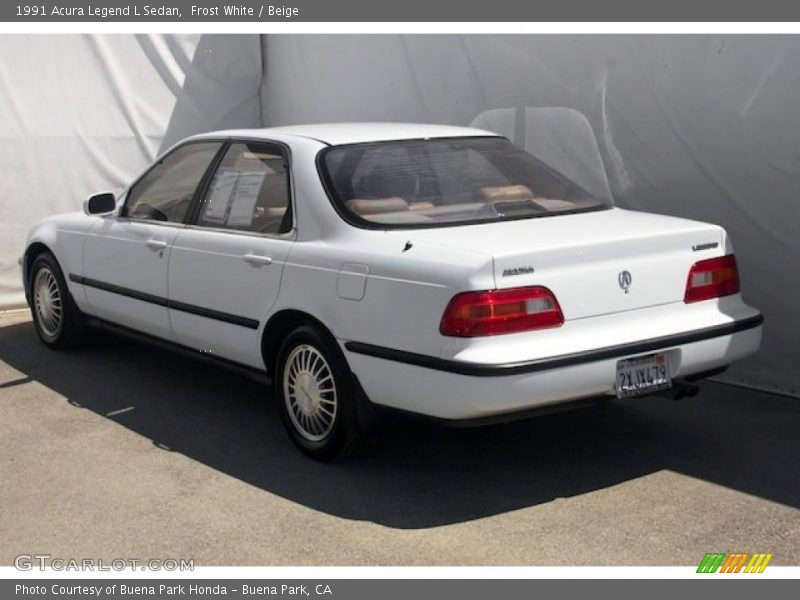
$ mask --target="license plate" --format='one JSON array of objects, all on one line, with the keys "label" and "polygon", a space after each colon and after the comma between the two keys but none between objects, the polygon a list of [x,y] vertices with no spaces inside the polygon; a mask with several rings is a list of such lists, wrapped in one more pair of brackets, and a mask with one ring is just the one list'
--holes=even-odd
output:
[{"label": "license plate", "polygon": [[671,388],[672,384],[668,356],[665,352],[650,355],[631,358],[618,361],[616,371],[616,380],[615,384],[617,397],[622,398],[643,395],[657,391]]}]

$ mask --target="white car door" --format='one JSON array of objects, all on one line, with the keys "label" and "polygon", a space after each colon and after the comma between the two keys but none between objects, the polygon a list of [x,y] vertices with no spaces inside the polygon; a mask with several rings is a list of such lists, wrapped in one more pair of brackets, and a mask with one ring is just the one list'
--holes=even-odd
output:
[{"label": "white car door", "polygon": [[168,340],[174,339],[170,325],[167,307],[167,266],[172,245],[182,228],[197,189],[222,143],[218,141],[186,143],[166,155],[130,187],[120,214],[103,218],[92,229],[85,243],[83,275],[70,278],[84,285],[90,313],[99,318]]},{"label": "white car door", "polygon": [[284,265],[294,238],[287,154],[283,146],[261,142],[234,141],[228,147],[195,211],[193,223],[179,232],[170,254],[169,275],[169,315],[177,342],[209,354],[262,369],[260,329],[264,316],[277,299]]}]

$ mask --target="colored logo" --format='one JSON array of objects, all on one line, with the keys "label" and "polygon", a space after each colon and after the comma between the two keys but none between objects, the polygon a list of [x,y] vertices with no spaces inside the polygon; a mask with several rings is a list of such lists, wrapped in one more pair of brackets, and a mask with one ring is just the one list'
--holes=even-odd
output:
[{"label": "colored logo", "polygon": [[700,573],[763,573],[769,563],[774,555],[770,553],[706,553],[695,572]]}]

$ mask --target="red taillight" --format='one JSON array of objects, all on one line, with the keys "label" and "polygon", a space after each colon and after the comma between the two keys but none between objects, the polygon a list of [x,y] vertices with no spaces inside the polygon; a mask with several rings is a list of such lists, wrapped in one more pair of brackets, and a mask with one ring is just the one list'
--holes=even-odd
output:
[{"label": "red taillight", "polygon": [[564,321],[562,313],[555,296],[545,287],[536,286],[503,290],[478,291],[461,293],[453,297],[445,311],[440,324],[440,333],[445,336],[466,337],[488,336],[561,326]]},{"label": "red taillight", "polygon": [[740,289],[737,265],[734,254],[706,260],[695,263],[690,270],[687,281],[684,301],[688,303],[726,296],[738,293]]}]

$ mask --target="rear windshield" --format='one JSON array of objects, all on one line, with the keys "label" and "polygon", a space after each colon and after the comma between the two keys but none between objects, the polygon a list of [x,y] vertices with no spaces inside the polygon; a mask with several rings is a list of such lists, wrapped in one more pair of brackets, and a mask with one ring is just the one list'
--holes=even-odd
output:
[{"label": "rear windshield", "polygon": [[505,138],[476,137],[384,142],[333,147],[324,151],[322,161],[323,175],[345,218],[358,225],[386,228],[402,228],[475,223],[539,217],[602,209],[608,206],[538,159],[518,148]]}]

